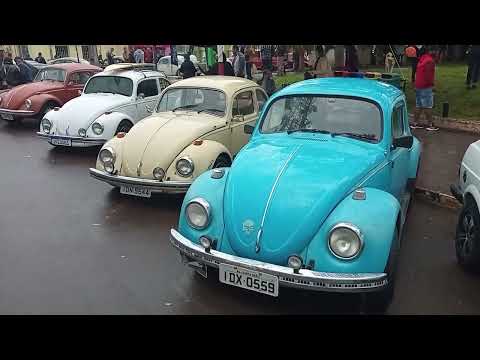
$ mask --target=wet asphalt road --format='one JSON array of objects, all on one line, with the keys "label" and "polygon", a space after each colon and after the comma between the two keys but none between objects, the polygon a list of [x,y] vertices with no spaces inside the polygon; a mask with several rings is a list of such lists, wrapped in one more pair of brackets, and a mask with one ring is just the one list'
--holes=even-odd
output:
[{"label": "wet asphalt road", "polygon": [[[106,184],[90,179],[87,169],[95,164],[97,150],[58,151],[35,137],[36,124],[29,120],[19,127],[0,122],[0,314],[309,314],[358,313],[362,311],[360,297],[355,295],[307,293],[281,288],[279,298],[273,298],[220,284],[216,278],[203,279],[181,264],[179,256],[169,243],[169,229],[176,224],[182,197],[156,196],[150,200],[123,196]],[[394,301],[388,310],[388,314],[480,314],[480,277],[464,273],[456,264],[452,242],[457,213],[417,201],[411,207],[404,235]]]}]

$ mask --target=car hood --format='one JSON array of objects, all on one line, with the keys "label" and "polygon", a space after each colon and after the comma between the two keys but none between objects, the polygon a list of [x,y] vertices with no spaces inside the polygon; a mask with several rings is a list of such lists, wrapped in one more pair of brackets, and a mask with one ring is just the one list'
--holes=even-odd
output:
[{"label": "car hood", "polygon": [[52,118],[48,118],[55,123],[57,134],[68,135],[76,135],[81,127],[82,128],[86,129],[101,115],[107,111],[110,111],[127,104],[131,102],[131,98],[122,95],[106,94],[82,94],[82,95],[71,100],[64,104],[61,109],[53,113]]},{"label": "car hood", "polygon": [[[166,171],[178,154],[196,139],[218,128],[226,125],[224,119],[207,113],[199,114],[195,112],[183,112],[168,112],[158,113],[144,119],[138,123],[132,128],[124,139],[122,158],[122,166],[121,173],[125,176],[138,177],[151,179],[153,177],[152,172],[155,167],[159,166]],[[140,174],[137,173],[138,169],[140,169]]]},{"label": "car hood", "polygon": [[24,104],[25,100],[32,96],[43,93],[47,93],[51,91],[59,89],[64,87],[63,83],[59,82],[51,81],[40,81],[38,82],[34,82],[17,86],[5,92],[0,94],[2,101],[0,107],[4,108],[13,109],[17,109]]},{"label": "car hood", "polygon": [[[306,139],[298,140],[282,137],[282,140],[256,141],[250,143],[240,152],[230,171],[225,190],[224,209],[225,228],[230,245],[237,255],[253,259],[281,264],[287,261],[288,256],[301,253],[312,239],[328,215],[356,184],[384,159],[385,155],[379,148],[356,141],[346,141],[342,139],[318,140]],[[260,251],[256,251],[257,236],[259,239]]]}]

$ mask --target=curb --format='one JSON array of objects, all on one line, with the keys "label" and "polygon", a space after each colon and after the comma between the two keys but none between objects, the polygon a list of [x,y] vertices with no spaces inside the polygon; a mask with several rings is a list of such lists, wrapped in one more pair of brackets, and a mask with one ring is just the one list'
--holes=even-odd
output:
[{"label": "curb", "polygon": [[419,187],[416,187],[415,192],[415,196],[423,200],[442,207],[456,210],[461,208],[463,206],[453,196],[446,194]]},{"label": "curb", "polygon": [[[476,122],[477,121],[466,120],[464,119],[446,118],[438,116],[433,116],[433,120],[436,126],[443,129],[460,132],[464,132],[472,134],[480,135],[480,121]],[[413,118],[413,114],[409,114],[410,122]]]}]

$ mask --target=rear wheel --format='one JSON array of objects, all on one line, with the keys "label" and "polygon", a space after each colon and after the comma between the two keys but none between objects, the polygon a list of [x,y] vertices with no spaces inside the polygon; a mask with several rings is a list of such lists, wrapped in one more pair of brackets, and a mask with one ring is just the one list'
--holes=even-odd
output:
[{"label": "rear wheel", "polygon": [[476,272],[480,272],[480,214],[475,201],[471,199],[467,200],[460,214],[457,226],[455,240],[456,257],[459,264],[465,269],[469,271]]},{"label": "rear wheel", "polygon": [[129,131],[133,126],[131,122],[127,120],[122,120],[118,126],[116,131],[115,134],[116,135],[121,132],[128,133]]},{"label": "rear wheel", "polygon": [[212,168],[216,168],[229,167],[231,166],[231,162],[230,158],[226,155],[222,154],[216,160]]}]

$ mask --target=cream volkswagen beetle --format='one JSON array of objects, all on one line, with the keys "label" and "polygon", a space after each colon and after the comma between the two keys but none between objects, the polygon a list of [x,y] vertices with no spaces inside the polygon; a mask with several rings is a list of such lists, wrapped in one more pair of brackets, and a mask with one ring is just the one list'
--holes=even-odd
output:
[{"label": "cream volkswagen beetle", "polygon": [[178,81],[167,88],[162,94],[154,113],[133,126],[128,133],[120,133],[104,145],[100,151],[97,159],[96,168],[90,168],[90,176],[119,188],[121,193],[149,198],[152,193],[185,193],[195,178],[207,170],[219,167],[228,167],[239,150],[248,142],[250,135],[244,132],[244,125],[254,125],[267,98],[266,92],[254,82],[243,78],[223,76],[201,76]]}]

